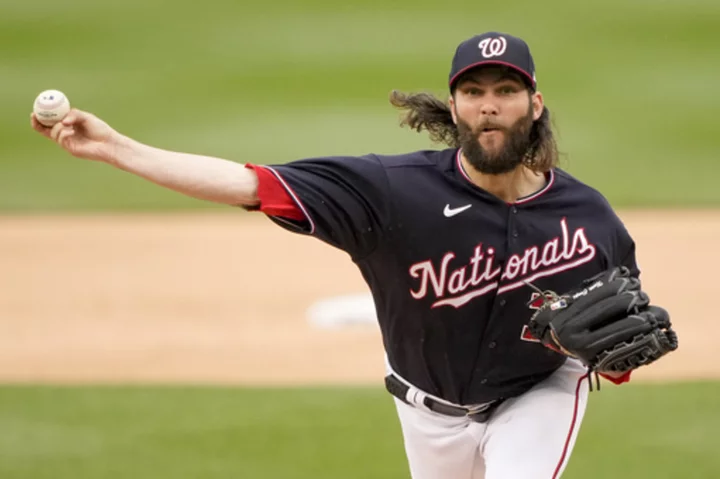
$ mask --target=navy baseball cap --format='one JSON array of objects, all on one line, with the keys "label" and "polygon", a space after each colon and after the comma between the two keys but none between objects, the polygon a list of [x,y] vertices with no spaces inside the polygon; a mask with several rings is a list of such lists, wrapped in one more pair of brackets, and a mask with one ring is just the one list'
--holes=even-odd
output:
[{"label": "navy baseball cap", "polygon": [[529,47],[525,41],[515,36],[499,32],[488,32],[473,37],[463,42],[457,48],[452,63],[449,79],[449,90],[454,90],[455,83],[462,73],[474,68],[485,65],[501,65],[511,68],[521,75],[532,90],[537,88],[534,62]]}]

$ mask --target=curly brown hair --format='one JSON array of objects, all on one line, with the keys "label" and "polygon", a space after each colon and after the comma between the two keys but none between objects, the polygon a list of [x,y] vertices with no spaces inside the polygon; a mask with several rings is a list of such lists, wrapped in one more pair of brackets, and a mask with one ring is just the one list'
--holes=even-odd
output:
[{"label": "curly brown hair", "polygon": [[[418,132],[428,131],[431,140],[436,143],[442,143],[452,147],[460,147],[460,141],[458,128],[453,121],[449,104],[428,93],[416,93],[408,94],[394,90],[390,95],[390,103],[395,107],[402,110],[406,110],[399,125],[408,127]],[[559,155],[548,108],[544,107],[541,117],[534,121],[530,131],[530,145],[523,161],[524,165],[535,172],[545,172],[557,166]]]}]

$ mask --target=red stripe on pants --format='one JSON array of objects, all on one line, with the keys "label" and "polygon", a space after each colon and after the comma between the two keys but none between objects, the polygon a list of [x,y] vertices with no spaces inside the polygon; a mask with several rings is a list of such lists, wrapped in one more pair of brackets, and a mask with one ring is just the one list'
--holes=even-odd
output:
[{"label": "red stripe on pants", "polygon": [[551,479],[556,479],[566,458],[570,442],[576,425],[580,394],[580,389],[583,382],[587,379],[588,375],[586,374],[579,379],[576,387],[574,407],[572,419],[569,432],[567,436],[561,457],[559,462]]}]

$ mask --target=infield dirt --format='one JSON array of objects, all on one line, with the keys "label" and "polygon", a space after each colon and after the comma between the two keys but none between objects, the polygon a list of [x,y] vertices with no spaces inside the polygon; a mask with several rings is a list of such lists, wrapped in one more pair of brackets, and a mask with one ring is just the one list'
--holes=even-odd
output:
[{"label": "infield dirt", "polygon": [[[383,384],[383,350],[377,327],[372,324],[336,329],[318,329],[307,320],[306,311],[317,300],[337,295],[368,292],[359,272],[344,253],[311,238],[285,232],[262,215],[235,211],[229,213],[60,216],[9,216],[0,218],[0,382],[108,383],[159,383],[176,382],[242,384]],[[720,242],[720,211],[629,211],[619,213],[638,244],[638,258],[644,286],[653,301],[669,309],[681,343],[678,351],[635,373],[635,380],[667,380],[719,377],[720,365],[706,360],[716,349],[713,325],[716,320],[714,273],[720,269],[720,260],[713,250]]]}]

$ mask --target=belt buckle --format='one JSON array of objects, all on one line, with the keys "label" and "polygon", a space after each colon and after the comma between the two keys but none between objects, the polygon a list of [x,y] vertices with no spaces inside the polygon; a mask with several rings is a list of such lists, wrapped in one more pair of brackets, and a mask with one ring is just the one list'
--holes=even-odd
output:
[{"label": "belt buckle", "polygon": [[466,407],[467,412],[467,416],[471,416],[477,414],[487,411],[493,403],[494,402],[488,402],[490,403],[486,403],[470,407]]},{"label": "belt buckle", "polygon": [[484,423],[488,421],[496,401],[491,402],[469,408],[466,408],[467,410],[466,416],[472,421],[480,423]]}]

